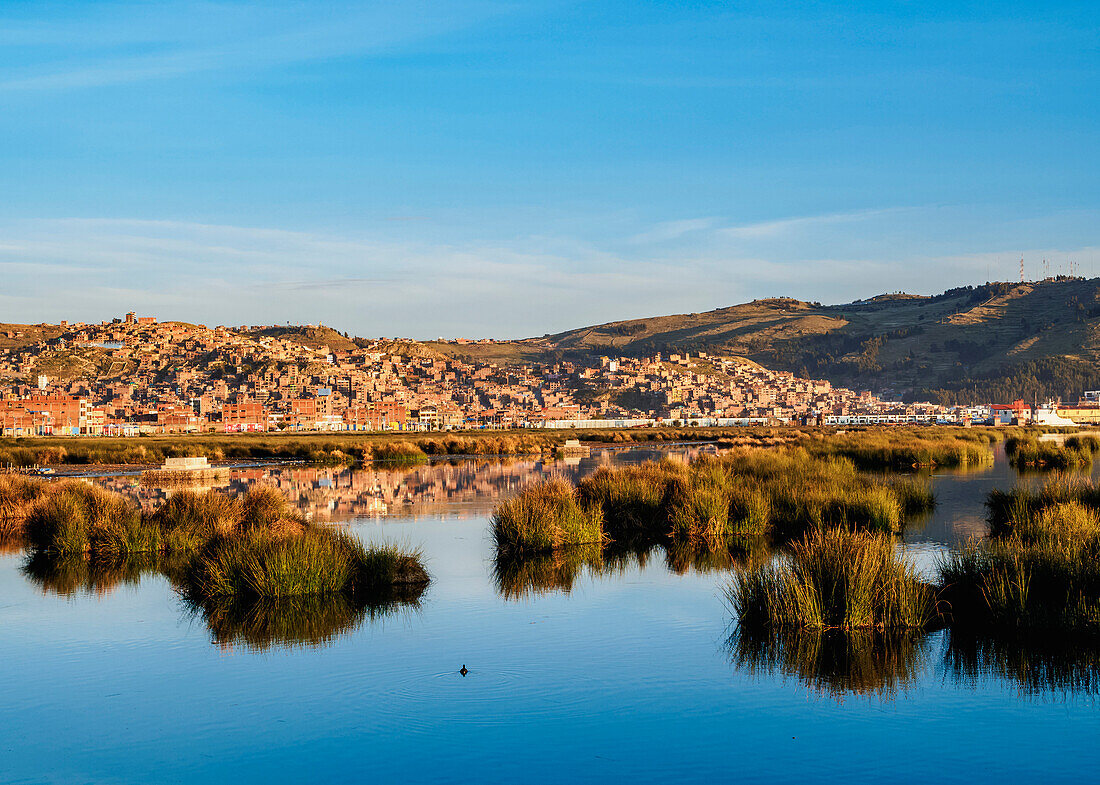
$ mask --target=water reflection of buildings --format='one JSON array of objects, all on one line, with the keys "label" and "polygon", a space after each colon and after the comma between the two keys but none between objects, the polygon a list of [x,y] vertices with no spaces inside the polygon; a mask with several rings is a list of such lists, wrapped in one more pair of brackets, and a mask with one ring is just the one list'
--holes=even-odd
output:
[{"label": "water reflection of buildings", "polygon": [[602,466],[632,463],[668,454],[685,459],[715,448],[701,446],[658,450],[597,450],[592,456],[558,461],[537,459],[501,460],[461,459],[403,467],[373,465],[357,468],[276,465],[233,469],[227,478],[193,486],[158,487],[140,484],[136,477],[103,477],[94,481],[136,499],[145,510],[155,509],[178,488],[214,489],[241,494],[254,485],[276,486],[303,514],[318,520],[342,521],[357,518],[433,515],[469,516],[489,514],[499,500],[546,476],[562,476],[575,480]]}]

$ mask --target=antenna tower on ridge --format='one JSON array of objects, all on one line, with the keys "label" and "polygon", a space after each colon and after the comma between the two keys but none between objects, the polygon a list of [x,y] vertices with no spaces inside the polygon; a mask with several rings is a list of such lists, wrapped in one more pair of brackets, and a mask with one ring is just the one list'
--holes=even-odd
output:
[{"label": "antenna tower on ridge", "polygon": [[1023,283],[1024,281],[1024,260],[1025,259],[1021,258],[1020,263],[1020,282]]}]

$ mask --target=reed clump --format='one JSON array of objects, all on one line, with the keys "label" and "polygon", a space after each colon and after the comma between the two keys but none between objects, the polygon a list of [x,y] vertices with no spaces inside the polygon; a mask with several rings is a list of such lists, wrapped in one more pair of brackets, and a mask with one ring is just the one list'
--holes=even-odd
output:
[{"label": "reed clump", "polygon": [[153,513],[146,516],[124,496],[80,481],[50,485],[32,507],[25,525],[27,540],[33,550],[54,554],[85,554],[99,558],[138,553],[189,553],[199,550],[214,538],[228,539],[258,532],[269,537],[303,533],[308,525],[275,489],[257,486],[238,498],[214,492],[178,491]]},{"label": "reed clump", "polygon": [[934,589],[920,579],[913,564],[898,552],[893,539],[885,535],[837,530],[812,532],[792,547],[789,558],[749,566],[727,590],[727,597],[738,616],[740,626],[749,629],[775,629],[789,627],[803,629],[927,629],[936,618]]},{"label": "reed clump", "polygon": [[160,550],[160,531],[155,527],[144,525],[138,508],[122,496],[91,484],[70,481],[58,484],[38,499],[27,516],[25,526],[26,538],[32,549],[55,555],[89,554],[94,553],[113,556],[135,553],[151,553]]},{"label": "reed clump", "polygon": [[[1030,542],[1014,535],[980,544],[974,543],[945,557],[939,567],[941,596],[949,613],[952,626],[973,630],[998,630],[1100,633],[1100,553],[1095,536],[1083,542],[1064,539],[1060,534],[1051,533]],[[1074,521],[1066,530],[1081,526],[1081,521]]]},{"label": "reed clump", "polygon": [[163,571],[184,583],[186,595],[197,598],[244,596],[276,598],[343,593],[356,598],[390,591],[395,587],[424,586],[429,579],[419,552],[390,546],[366,547],[344,532],[312,524],[293,510],[282,495],[272,488],[256,486],[240,497],[180,490],[154,513],[146,516],[122,496],[86,483],[70,482],[54,485],[32,505],[25,528],[33,562],[43,569],[52,560],[63,575],[73,571],[65,565],[78,562],[101,565],[147,555],[158,559]]},{"label": "reed clump", "polygon": [[710,548],[718,548],[732,533],[730,525],[730,509],[732,502],[732,484],[724,466],[716,459],[707,457],[692,463],[686,476],[672,478],[667,487],[664,502],[667,517],[669,538],[673,541],[695,543],[704,543]]},{"label": "reed clump", "polygon": [[728,548],[735,539],[769,534],[789,539],[810,531],[835,527],[897,532],[907,517],[927,510],[935,503],[927,481],[914,478],[879,479],[859,472],[848,459],[817,457],[798,447],[779,450],[739,449],[719,457],[703,456],[685,464],[667,459],[619,468],[602,467],[579,483],[575,490],[562,480],[535,485],[497,508],[493,526],[498,548],[540,550],[597,540],[597,522],[603,537],[627,546],[686,544],[716,551]]},{"label": "reed clump", "polygon": [[517,496],[498,505],[490,521],[491,532],[498,551],[518,553],[541,553],[564,547],[604,542],[603,513],[599,506],[585,503],[574,487],[562,478],[551,478],[532,484]]},{"label": "reed clump", "polygon": [[991,462],[994,458],[988,446],[995,437],[983,431],[968,431],[960,429],[898,428],[829,435],[806,442],[806,448],[814,455],[846,458],[863,470],[884,469],[902,470],[924,467],[954,468],[973,466]]},{"label": "reed clump", "polygon": [[935,504],[935,497],[929,480],[925,477],[892,477],[885,480],[887,486],[892,489],[896,496],[904,517],[917,516],[933,511]]},{"label": "reed clump", "polygon": [[180,490],[169,497],[164,504],[149,517],[149,523],[162,531],[162,541],[167,551],[192,551],[200,548],[213,537],[230,533],[237,527],[241,518],[241,505],[238,499],[217,492],[197,492],[190,490]]},{"label": "reed clump", "polygon": [[236,536],[214,538],[192,561],[186,574],[187,594],[193,597],[231,597],[278,598],[317,595],[347,594],[355,597],[394,585],[425,585],[429,579],[419,553],[405,551],[395,547],[367,548],[345,532],[311,526],[298,533],[280,534],[255,531]]},{"label": "reed clump", "polygon": [[27,517],[34,505],[47,491],[47,484],[41,480],[27,477],[17,474],[0,474],[0,534],[21,534]]},{"label": "reed clump", "polygon": [[667,517],[664,504],[668,484],[671,478],[686,475],[686,466],[667,460],[659,462],[650,461],[639,465],[620,468],[601,467],[580,482],[577,489],[583,505],[601,507],[606,534],[616,542],[631,542],[637,540],[655,540],[663,536]]},{"label": "reed clump", "polygon": [[1010,491],[994,490],[987,496],[986,505],[992,534],[996,536],[1010,534],[1017,524],[1039,514],[1045,509],[1056,505],[1074,502],[1094,510],[1100,510],[1100,485],[1087,478],[1065,474],[1057,474],[1039,487],[1017,486]]},{"label": "reed clump", "polygon": [[423,463],[428,461],[428,454],[417,445],[410,442],[389,442],[373,446],[371,453],[372,460],[399,463]]},{"label": "reed clump", "polygon": [[992,535],[983,542],[973,542],[943,558],[939,566],[941,592],[953,626],[972,631],[1005,631],[1015,634],[1035,632],[1051,633],[1100,634],[1100,490],[1092,481],[1070,476],[1058,476],[1038,488],[1018,487],[1009,492],[994,490],[987,499]]},{"label": "reed clump", "polygon": [[900,529],[905,513],[901,496],[888,482],[859,473],[848,459],[815,456],[802,449],[781,451],[738,451],[724,457],[734,484],[766,496],[769,501],[771,530],[782,537],[793,537],[810,530],[835,527],[895,532]]},{"label": "reed clump", "polygon": [[1021,468],[1056,469],[1060,470],[1091,466],[1094,456],[1100,443],[1094,436],[1075,436],[1066,438],[1062,444],[1052,441],[1040,441],[1033,435],[1008,437],[1005,441],[1005,451],[1012,465]]}]

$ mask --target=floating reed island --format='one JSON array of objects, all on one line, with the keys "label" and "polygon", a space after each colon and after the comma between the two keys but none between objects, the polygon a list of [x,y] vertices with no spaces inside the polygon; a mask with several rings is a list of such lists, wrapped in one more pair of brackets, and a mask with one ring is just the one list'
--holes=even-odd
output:
[{"label": "floating reed island", "polygon": [[491,531],[498,551],[531,554],[572,546],[614,542],[639,546],[678,543],[717,550],[728,547],[733,538],[769,534],[790,538],[807,531],[837,526],[891,532],[899,530],[906,518],[930,509],[935,504],[928,481],[913,477],[879,478],[858,472],[848,459],[816,456],[802,448],[778,450],[739,449],[719,457],[703,456],[685,464],[668,459],[615,469],[602,467],[575,486],[562,479],[549,479],[534,484],[497,507],[491,519]]},{"label": "floating reed island", "polygon": [[84,482],[69,481],[42,485],[24,520],[23,532],[33,560],[86,559],[96,561],[115,561],[142,556],[161,557],[182,582],[182,592],[193,598],[228,597],[279,598],[297,596],[343,594],[355,598],[386,593],[397,588],[425,587],[429,579],[419,552],[388,546],[366,547],[345,532],[310,522],[295,512],[275,489],[257,486],[238,498],[215,492],[177,491],[156,512],[146,515],[123,496]]}]

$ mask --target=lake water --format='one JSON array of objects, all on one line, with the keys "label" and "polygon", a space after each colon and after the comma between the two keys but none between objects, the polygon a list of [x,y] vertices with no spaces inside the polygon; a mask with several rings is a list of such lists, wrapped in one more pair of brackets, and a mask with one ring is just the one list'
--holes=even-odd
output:
[{"label": "lake water", "polygon": [[[597,465],[652,457],[642,451],[600,453],[572,464],[461,462],[393,471],[264,467],[236,471],[233,488],[256,482],[276,484],[313,518],[346,521],[363,540],[401,542],[422,548],[434,580],[418,604],[342,619],[312,635],[317,644],[287,643],[297,634],[275,620],[248,628],[189,609],[158,573],[40,578],[24,569],[25,556],[12,548],[0,557],[0,781],[6,783],[497,782],[501,783],[648,782],[1095,782],[1100,758],[1100,705],[1094,667],[1027,669],[1027,646],[970,657],[942,632],[865,657],[837,655],[827,642],[808,654],[757,656],[738,643],[723,596],[728,570],[660,552],[627,556],[613,564],[548,562],[529,573],[497,568],[487,534],[487,518],[496,500],[544,473],[582,474]],[[1017,481],[1002,456],[986,471],[936,476],[937,510],[904,538],[921,565],[929,567],[940,550],[985,532],[983,502],[987,490]],[[160,491],[134,486],[135,478],[105,478],[99,481],[155,504]]]}]

